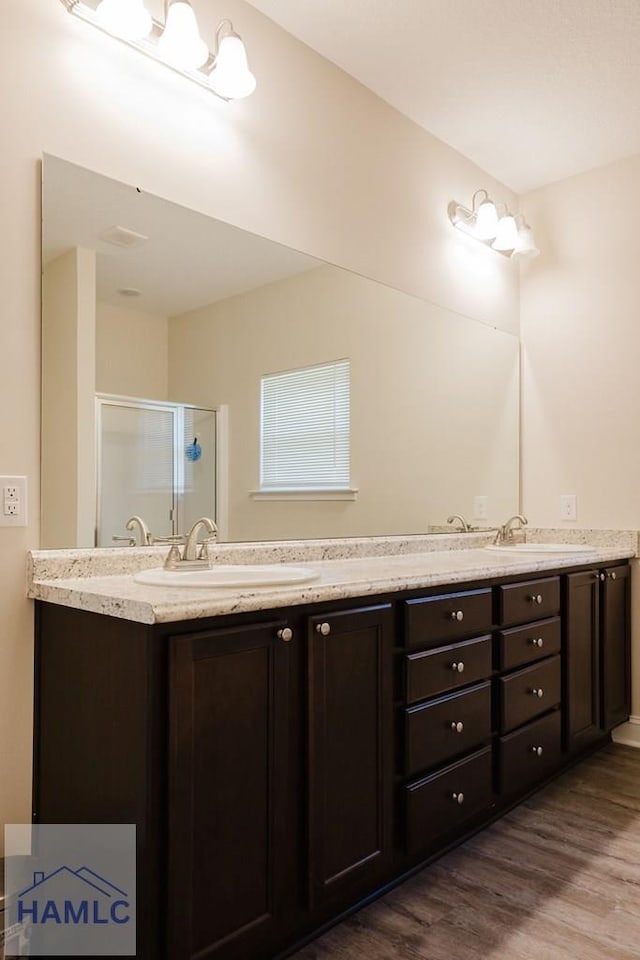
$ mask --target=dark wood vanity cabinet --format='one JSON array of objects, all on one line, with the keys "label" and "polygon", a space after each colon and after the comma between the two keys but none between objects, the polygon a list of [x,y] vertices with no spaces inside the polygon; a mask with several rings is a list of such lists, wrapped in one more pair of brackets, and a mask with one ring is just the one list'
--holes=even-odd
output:
[{"label": "dark wood vanity cabinet", "polygon": [[629,565],[621,561],[610,566],[427,590],[150,626],[44,603],[37,606],[34,820],[42,822],[136,822],[138,829],[138,959],[154,960],[271,960],[284,955],[314,932],[480,828],[586,752],[607,741],[611,727],[629,716]]},{"label": "dark wood vanity cabinet", "polygon": [[602,715],[601,724],[606,733],[629,718],[631,701],[630,640],[630,622],[631,610],[630,599],[631,569],[629,565],[606,568],[600,571],[600,638]]},{"label": "dark wood vanity cabinet", "polygon": [[384,878],[392,861],[393,805],[393,724],[392,679],[393,617],[390,603],[309,618],[307,623],[308,731],[307,769],[308,797],[308,846],[309,901],[311,909],[372,888],[377,880]]},{"label": "dark wood vanity cabinet", "polygon": [[169,769],[168,835],[169,885],[168,941],[170,958],[214,958],[224,949],[224,957],[245,957],[269,940],[283,923],[287,889],[285,852],[288,821],[289,712],[288,707],[289,660],[286,639],[293,634],[288,622],[278,620],[253,626],[204,631],[169,638]]},{"label": "dark wood vanity cabinet", "polygon": [[630,704],[630,566],[623,564],[600,569],[594,569],[567,574],[565,578],[565,617],[564,628],[566,747],[569,752],[580,751],[629,717]]}]

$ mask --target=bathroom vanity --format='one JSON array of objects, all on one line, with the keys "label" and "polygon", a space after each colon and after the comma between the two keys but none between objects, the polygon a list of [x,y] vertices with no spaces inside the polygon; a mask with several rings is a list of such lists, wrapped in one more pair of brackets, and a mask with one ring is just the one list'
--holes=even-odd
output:
[{"label": "bathroom vanity", "polygon": [[629,715],[629,550],[601,549],[588,554],[505,558],[480,550],[353,561],[320,561],[321,580],[305,588],[197,595],[130,584],[125,576],[88,580],[34,581],[30,592],[37,600],[34,819],[38,822],[135,822],[138,827],[138,958],[171,960],[272,958],[290,951],[308,937],[495,819],[551,778],[609,739],[610,730]]}]

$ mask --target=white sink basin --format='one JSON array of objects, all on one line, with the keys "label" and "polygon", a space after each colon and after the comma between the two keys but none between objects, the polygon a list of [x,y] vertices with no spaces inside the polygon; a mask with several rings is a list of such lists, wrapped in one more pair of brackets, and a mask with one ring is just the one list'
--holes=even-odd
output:
[{"label": "white sink basin", "polygon": [[529,554],[533,553],[542,554],[572,554],[591,553],[597,548],[587,545],[549,543],[516,543],[518,544],[489,545],[483,549],[511,553],[518,553]]},{"label": "white sink basin", "polygon": [[267,587],[301,584],[311,582],[319,578],[319,573],[310,568],[276,564],[263,565],[243,565],[219,564],[207,569],[176,571],[157,568],[142,571],[134,575],[134,581],[142,584],[163,587],[212,588]]}]

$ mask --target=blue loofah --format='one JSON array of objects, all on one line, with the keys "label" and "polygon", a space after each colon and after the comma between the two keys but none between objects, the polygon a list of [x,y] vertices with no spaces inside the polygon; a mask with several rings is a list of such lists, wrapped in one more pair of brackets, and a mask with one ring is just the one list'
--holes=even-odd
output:
[{"label": "blue loofah", "polygon": [[201,446],[197,441],[197,436],[192,443],[186,446],[185,453],[188,460],[193,462],[197,461],[201,458],[202,454],[202,450]]}]

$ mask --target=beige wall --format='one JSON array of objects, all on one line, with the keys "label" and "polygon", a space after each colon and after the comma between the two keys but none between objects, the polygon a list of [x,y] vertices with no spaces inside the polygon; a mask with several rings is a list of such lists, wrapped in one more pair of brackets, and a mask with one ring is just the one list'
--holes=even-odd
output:
[{"label": "beige wall", "polygon": [[168,396],[168,319],[127,306],[118,306],[98,301],[96,308],[96,388],[97,392],[156,400],[166,400]]},{"label": "beige wall", "polygon": [[470,162],[430,136],[240,0],[194,1],[208,37],[222,16],[231,16],[250,49],[252,67],[259,79],[257,93],[249,100],[228,105],[72,17],[54,0],[24,0],[3,5],[0,66],[0,114],[4,128],[0,157],[0,199],[6,243],[0,262],[3,334],[10,347],[0,352],[0,405],[11,412],[0,431],[0,472],[28,475],[30,483],[29,527],[0,531],[0,819],[17,822],[30,820],[32,681],[32,606],[24,598],[25,550],[39,543],[40,283],[39,159],[45,151],[339,264],[416,293],[444,307],[515,330],[518,320],[518,277],[513,264],[476,245],[462,243],[446,221],[446,205],[453,197],[465,202],[481,186],[510,203],[512,195]]},{"label": "beige wall", "polygon": [[[640,529],[640,419],[638,415],[638,378],[640,350],[639,294],[640,232],[640,155],[540,189],[522,199],[522,207],[529,221],[534,223],[542,255],[522,271],[521,320],[523,347],[522,416],[523,510],[535,525]],[[566,493],[578,494],[577,522],[559,521],[559,496]],[[640,622],[633,623],[633,676],[637,678],[640,661]],[[640,689],[634,683],[632,713],[640,718]],[[636,610],[638,564],[634,563],[633,609]]]},{"label": "beige wall", "polygon": [[534,223],[542,255],[523,270],[521,301],[523,353],[523,509],[531,521],[539,525],[560,526],[559,502],[560,494],[578,494],[578,521],[565,526],[608,528],[640,528],[640,419],[637,415],[640,346],[639,297],[640,223],[640,155],[541,189],[523,198],[522,206],[530,222]]},{"label": "beige wall", "polygon": [[[473,516],[473,495],[489,495],[490,520],[497,522],[518,510],[518,339],[474,321],[335,267],[321,267],[170,320],[170,392],[173,399],[229,407],[229,540],[354,536],[425,532],[429,524],[442,524],[452,511]],[[262,375],[345,358],[351,360],[351,483],[360,490],[355,501],[255,500],[250,495],[259,485],[259,430],[260,384]]]},{"label": "beige wall", "polygon": [[83,547],[93,546],[95,518],[95,452],[94,435],[96,280],[94,251],[75,248],[46,265],[43,276],[42,355],[43,360],[42,399],[42,503],[41,546],[46,547],[72,542]]}]

